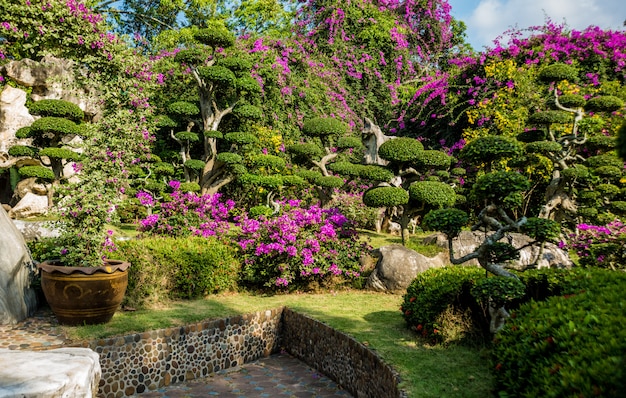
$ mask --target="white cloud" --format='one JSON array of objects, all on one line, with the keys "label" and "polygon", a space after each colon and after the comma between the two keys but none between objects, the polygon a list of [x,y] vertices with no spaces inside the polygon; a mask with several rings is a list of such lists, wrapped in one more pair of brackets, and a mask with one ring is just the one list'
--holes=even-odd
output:
[{"label": "white cloud", "polygon": [[559,24],[564,23],[571,29],[581,30],[591,25],[595,25],[604,29],[623,30],[623,23],[626,18],[626,0],[581,0],[577,1],[565,0],[481,0],[470,15],[458,16],[467,23],[467,32],[470,43],[478,50],[485,46],[492,46],[493,40],[511,28],[523,29],[532,26],[542,26],[547,19]]}]

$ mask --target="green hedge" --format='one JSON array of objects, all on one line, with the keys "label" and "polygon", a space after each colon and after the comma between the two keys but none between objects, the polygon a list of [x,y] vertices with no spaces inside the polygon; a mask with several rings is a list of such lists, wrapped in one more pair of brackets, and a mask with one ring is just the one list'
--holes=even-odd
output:
[{"label": "green hedge", "polygon": [[626,397],[626,286],[626,273],[597,270],[586,270],[586,286],[572,294],[552,297],[542,302],[532,301],[521,306],[496,336],[493,349],[495,381],[501,397],[513,396],[518,397]]}]

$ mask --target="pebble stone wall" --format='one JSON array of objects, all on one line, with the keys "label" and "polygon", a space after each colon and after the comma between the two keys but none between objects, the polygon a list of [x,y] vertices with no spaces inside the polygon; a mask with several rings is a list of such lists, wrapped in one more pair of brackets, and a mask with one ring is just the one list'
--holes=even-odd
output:
[{"label": "pebble stone wall", "polygon": [[316,320],[282,307],[252,314],[202,322],[182,327],[171,328],[82,343],[80,346],[90,348],[99,354],[102,371],[98,398],[119,398],[131,396],[172,384],[204,377],[220,370],[241,365],[283,350],[328,376],[356,397],[389,398],[403,398],[407,396],[398,388],[399,376],[373,352],[352,338],[331,328]]}]

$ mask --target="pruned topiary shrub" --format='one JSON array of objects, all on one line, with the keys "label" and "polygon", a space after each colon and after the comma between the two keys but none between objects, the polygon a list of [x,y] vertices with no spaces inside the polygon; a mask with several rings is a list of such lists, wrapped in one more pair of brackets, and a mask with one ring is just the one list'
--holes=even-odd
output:
[{"label": "pruned topiary shrub", "polygon": [[626,393],[626,368],[623,363],[626,356],[626,316],[623,307],[626,300],[626,274],[607,271],[588,271],[587,284],[583,290],[570,294],[552,297],[543,302],[530,301],[515,311],[506,325],[496,336],[493,349],[495,382],[501,396],[532,397],[623,397]]},{"label": "pruned topiary shrub", "polygon": [[236,290],[240,265],[234,256],[235,252],[234,248],[213,238],[192,237],[182,238],[160,237],[151,237],[119,242],[116,257],[132,259],[132,265],[129,272],[129,283],[125,299],[127,305],[135,307],[145,307],[170,299],[190,299],[202,297],[208,294]]}]

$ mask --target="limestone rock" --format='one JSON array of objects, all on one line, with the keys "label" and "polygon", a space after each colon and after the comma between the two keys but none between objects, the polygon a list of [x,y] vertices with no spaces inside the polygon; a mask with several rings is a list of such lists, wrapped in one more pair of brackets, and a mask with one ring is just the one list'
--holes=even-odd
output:
[{"label": "limestone rock", "polygon": [[10,216],[13,218],[22,219],[46,214],[48,210],[48,200],[47,196],[37,195],[31,192],[27,192],[25,196],[11,209]]},{"label": "limestone rock", "polygon": [[35,118],[30,115],[28,110],[25,105],[27,99],[27,95],[25,91],[6,85],[0,94],[0,152],[6,152],[8,148],[14,145],[17,140],[15,136],[16,131],[23,127],[31,125]]},{"label": "limestone rock", "polygon": [[373,254],[379,257],[376,267],[369,277],[366,283],[366,288],[372,290],[388,292],[404,292],[406,289],[419,273],[423,272],[431,268],[443,267],[446,263],[441,256],[430,258],[405,247],[400,245],[388,245],[375,250]]},{"label": "limestone rock", "polygon": [[30,283],[36,271],[33,262],[22,235],[2,207],[0,211],[0,248],[0,324],[13,324],[23,320],[32,314],[37,309],[37,301],[35,292]]},{"label": "limestone rock", "polygon": [[90,398],[96,397],[102,372],[98,354],[90,349],[86,348],[73,348],[68,347],[44,351],[25,351],[0,349],[0,397],[13,398],[49,398],[72,397]]},{"label": "limestone rock", "polygon": [[[551,243],[547,243],[544,248],[542,255],[538,262],[538,268],[544,268],[548,267],[559,268],[571,268],[574,264],[567,253],[556,245]],[[455,258],[459,258],[474,251],[485,238],[484,232],[476,231],[462,231],[457,239],[453,240],[453,247]],[[532,247],[527,247],[521,250],[520,255],[520,259],[509,265],[513,268],[523,270],[534,261],[539,252],[539,245]],[[424,239],[424,243],[431,244],[436,244],[441,247],[447,249],[448,244],[444,234],[438,233]],[[509,233],[512,239],[511,244],[515,247],[521,247],[531,242],[533,240],[524,234],[514,233]],[[464,264],[467,265],[478,265],[477,260],[473,260]]]}]

